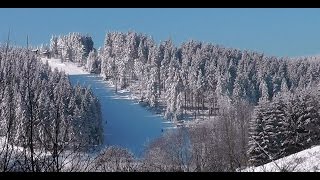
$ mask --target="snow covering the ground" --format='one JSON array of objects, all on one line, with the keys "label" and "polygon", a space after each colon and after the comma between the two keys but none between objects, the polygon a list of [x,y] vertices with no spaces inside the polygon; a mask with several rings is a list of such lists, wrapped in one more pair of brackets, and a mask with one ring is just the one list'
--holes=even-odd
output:
[{"label": "snow covering the ground", "polygon": [[89,73],[83,70],[82,67],[78,67],[76,64],[69,62],[64,62],[62,63],[60,59],[51,59],[41,58],[41,61],[44,63],[46,63],[47,60],[49,64],[51,67],[53,71],[54,68],[58,68],[58,70],[63,71],[65,71],[66,74],[73,75],[85,74],[89,74]]},{"label": "snow covering the ground", "polygon": [[111,82],[103,80],[101,76],[94,74],[90,74],[86,72],[80,67],[72,63],[65,62],[63,63],[58,59],[41,59],[44,63],[48,60],[49,65],[53,68],[56,67],[60,70],[65,71],[69,76],[71,83],[75,84],[79,83],[80,85],[89,86],[93,92],[100,100],[103,119],[105,142],[104,140],[104,145],[117,145],[130,149],[137,157],[141,156],[146,144],[150,141],[162,135],[163,131],[169,129],[174,125],[170,122],[164,123],[165,122],[162,116],[151,111],[137,103],[137,97],[127,89],[123,90],[118,89],[116,94],[115,89]]},{"label": "snow covering the ground", "polygon": [[261,166],[248,168],[243,171],[250,172],[278,172],[282,171],[299,172],[320,172],[320,145],[299,152],[288,156],[277,160],[266,164]]}]

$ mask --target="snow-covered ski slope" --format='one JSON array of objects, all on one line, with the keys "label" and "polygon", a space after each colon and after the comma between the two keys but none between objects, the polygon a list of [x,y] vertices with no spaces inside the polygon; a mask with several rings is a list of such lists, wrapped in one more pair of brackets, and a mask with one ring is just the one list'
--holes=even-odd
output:
[{"label": "snow-covered ski slope", "polygon": [[104,145],[117,145],[130,149],[137,157],[141,156],[147,142],[159,136],[163,133],[163,129],[164,129],[174,126],[170,123],[166,123],[162,117],[153,113],[144,107],[133,101],[130,92],[120,90],[116,94],[112,86],[102,79],[99,75],[89,74],[75,64],[66,62],[61,63],[60,59],[42,59],[43,63],[47,61],[52,68],[57,68],[69,74],[70,81],[74,85],[78,83],[87,86],[91,87],[93,92],[100,100],[103,119],[104,131]]},{"label": "snow-covered ski slope", "polygon": [[249,172],[279,172],[283,171],[296,172],[320,172],[320,145],[299,152],[288,156],[269,163],[265,164],[264,165],[252,168],[248,168],[244,171]]}]

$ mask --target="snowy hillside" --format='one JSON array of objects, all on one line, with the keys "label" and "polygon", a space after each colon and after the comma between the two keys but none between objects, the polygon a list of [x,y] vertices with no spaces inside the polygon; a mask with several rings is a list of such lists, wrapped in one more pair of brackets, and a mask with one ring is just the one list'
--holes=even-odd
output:
[{"label": "snowy hillside", "polygon": [[304,150],[286,157],[277,160],[258,167],[245,169],[247,170],[244,171],[255,172],[277,172],[281,171],[298,172],[320,172],[320,146],[316,146],[309,149]]}]

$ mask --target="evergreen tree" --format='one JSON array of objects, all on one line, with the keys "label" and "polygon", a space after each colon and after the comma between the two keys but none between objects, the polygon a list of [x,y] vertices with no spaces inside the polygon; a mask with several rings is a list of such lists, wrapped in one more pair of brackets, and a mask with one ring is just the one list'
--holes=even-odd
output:
[{"label": "evergreen tree", "polygon": [[270,160],[268,154],[267,154],[265,149],[268,142],[267,141],[265,135],[264,127],[265,127],[265,117],[267,113],[267,101],[263,100],[258,102],[260,103],[254,108],[254,113],[252,118],[250,122],[250,127],[249,136],[250,134],[249,141],[249,147],[248,151],[249,159],[249,163],[253,165],[258,166]]}]

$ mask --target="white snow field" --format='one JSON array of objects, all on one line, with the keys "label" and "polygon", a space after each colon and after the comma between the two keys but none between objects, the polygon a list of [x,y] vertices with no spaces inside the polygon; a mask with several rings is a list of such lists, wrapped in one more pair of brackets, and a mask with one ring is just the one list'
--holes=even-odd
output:
[{"label": "white snow field", "polygon": [[65,71],[66,74],[73,75],[85,74],[89,74],[89,73],[83,70],[82,67],[78,67],[76,64],[69,62],[64,62],[62,63],[60,59],[51,59],[41,58],[41,59],[44,64],[47,60],[53,71],[54,68],[58,68],[58,70],[63,71]]},{"label": "white snow field", "polygon": [[279,172],[283,171],[296,172],[320,172],[320,146],[316,146],[299,152],[288,156],[269,163],[256,167],[248,168],[243,171],[248,172]]},{"label": "white snow field", "polygon": [[132,100],[134,97],[126,90],[115,92],[112,86],[105,81],[99,75],[86,73],[82,68],[72,63],[65,62],[61,63],[60,59],[41,59],[45,64],[46,60],[52,68],[56,67],[60,70],[65,71],[69,76],[71,83],[74,85],[78,84],[91,87],[92,91],[100,100],[103,119],[104,131],[104,146],[113,145],[117,145],[130,149],[138,158],[142,155],[145,145],[150,141],[158,137],[163,133],[163,129],[169,129],[174,125],[171,123],[163,123],[165,122],[163,118],[153,113],[146,108],[141,106],[137,102]]}]

